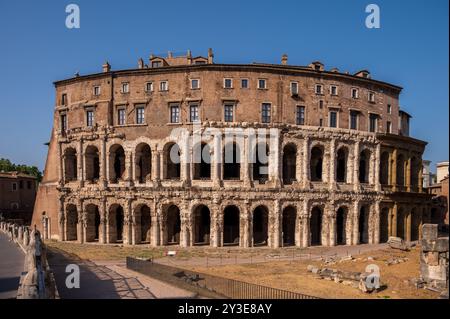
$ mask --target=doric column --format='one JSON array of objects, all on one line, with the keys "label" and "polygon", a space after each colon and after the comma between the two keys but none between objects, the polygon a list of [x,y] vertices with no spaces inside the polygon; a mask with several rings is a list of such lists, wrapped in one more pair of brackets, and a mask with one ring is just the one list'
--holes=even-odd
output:
[{"label": "doric column", "polygon": [[270,129],[270,139],[269,144],[270,142],[269,150],[270,154],[269,155],[269,179],[272,180],[272,184],[276,187],[281,187],[280,172],[280,138],[278,129]]},{"label": "doric column", "polygon": [[85,224],[86,220],[85,219],[86,217],[84,205],[82,200],[79,200],[79,205],[78,203],[79,208],[78,213],[77,232],[77,236],[78,242],[82,244],[83,243],[85,242]]},{"label": "doric column", "polygon": [[128,198],[127,202],[125,214],[124,219],[123,236],[123,241],[124,245],[131,245],[133,240],[132,239],[132,230],[131,230],[133,226],[132,213],[132,200]]},{"label": "doric column", "polygon": [[354,201],[353,208],[353,234],[352,245],[356,245],[359,244],[359,201]]},{"label": "doric column", "polygon": [[407,214],[405,219],[406,225],[406,235],[405,237],[406,241],[411,241],[411,236],[412,218],[412,212],[410,208],[408,208],[409,212]]},{"label": "doric column", "polygon": [[392,160],[393,158],[392,165],[391,182],[393,189],[393,191],[396,191],[398,182],[397,181],[397,149],[394,149],[392,155]]},{"label": "doric column", "polygon": [[181,221],[180,242],[180,246],[183,247],[188,247],[191,243],[191,238],[190,234],[191,226],[191,217],[186,207],[185,208],[184,205],[180,208],[181,210],[180,215]]},{"label": "doric column", "polygon": [[359,170],[360,150],[360,142],[358,141],[356,141],[354,147],[353,166],[353,179],[354,191],[359,191],[360,187],[359,176]]},{"label": "doric column", "polygon": [[107,207],[106,198],[103,198],[101,203],[100,212],[100,226],[99,239],[99,243],[103,244],[107,243],[107,225],[108,227],[107,220]]},{"label": "doric column", "polygon": [[214,135],[213,141],[214,145],[213,150],[214,148],[213,159],[213,175],[212,173],[213,181],[213,185],[216,187],[221,187],[222,183],[222,154],[223,150],[222,145],[222,137],[223,139],[222,133],[218,132],[218,133]]},{"label": "doric column", "polygon": [[336,215],[335,206],[331,204],[328,207],[328,215],[327,213],[329,229],[328,227],[329,233],[329,239],[328,246],[336,246]]},{"label": "doric column", "polygon": [[83,187],[84,185],[85,176],[84,175],[84,160],[85,156],[83,146],[83,141],[80,137],[80,139],[78,142],[77,162],[77,177],[80,187]]},{"label": "doric column", "polygon": [[412,164],[411,156],[412,155],[408,154],[407,166],[406,173],[406,186],[407,192],[411,192],[411,162]]},{"label": "doric column", "polygon": [[269,229],[273,229],[273,231],[268,233],[269,237],[269,243],[271,243],[273,248],[278,248],[280,247],[281,237],[281,225],[280,220],[281,216],[280,211],[280,204],[279,200],[275,200],[274,203],[274,209],[272,213],[272,218],[269,218],[269,222],[271,220],[273,221],[273,225],[271,228],[269,224]]},{"label": "doric column", "polygon": [[375,185],[375,191],[379,192],[380,190],[381,192],[380,174],[380,170],[381,154],[381,145],[379,142],[376,146],[375,159],[374,163],[375,173],[374,181]]},{"label": "doric column", "polygon": [[249,204],[246,202],[244,206],[243,212],[241,212],[240,221],[240,235],[241,233],[240,240],[242,237],[241,243],[240,241],[240,246],[244,248],[252,247],[252,241],[253,243],[252,236],[252,225],[251,214],[249,208]]},{"label": "doric column", "polygon": [[329,158],[329,178],[328,180],[330,189],[335,189],[336,187],[336,173],[335,169],[336,155],[336,140],[337,139],[333,138],[330,141],[330,148],[329,153],[330,151]]},{"label": "doric column", "polygon": [[392,223],[391,227],[392,231],[391,236],[397,237],[397,227],[398,209],[398,204],[395,202],[394,204],[392,218]]},{"label": "doric column", "polygon": [[161,243],[160,236],[160,220],[161,212],[159,206],[157,203],[158,198],[155,198],[154,200],[152,209],[151,214],[151,237],[150,246],[152,247],[156,247],[160,245]]},{"label": "doric column", "polygon": [[309,211],[309,207],[308,202],[309,201],[305,200],[303,202],[301,215],[302,217],[302,247],[306,247],[310,246],[310,231],[309,226],[310,228],[309,215],[310,217]]},{"label": "doric column", "polygon": [[309,148],[309,144],[310,142],[309,137],[305,136],[303,142],[303,157],[302,161],[303,165],[303,176],[302,180],[304,189],[309,187],[310,177],[310,163]]},{"label": "doric column", "polygon": [[101,140],[101,150],[99,155],[100,157],[100,166],[101,170],[100,175],[100,184],[104,187],[106,187],[108,183],[107,170],[107,163],[106,158],[107,154],[106,147],[106,141],[107,137],[105,135]]},{"label": "doric column", "polygon": [[379,244],[380,242],[380,213],[381,215],[380,208],[380,201],[376,201],[374,204],[374,218],[373,225],[374,227],[373,244]]},{"label": "doric column", "polygon": [[58,208],[59,211],[58,216],[58,220],[59,230],[58,228],[59,234],[59,239],[60,241],[64,241],[67,240],[66,237],[66,233],[65,220],[66,222],[65,214],[64,201],[64,197],[60,197],[58,204],[59,207]]}]

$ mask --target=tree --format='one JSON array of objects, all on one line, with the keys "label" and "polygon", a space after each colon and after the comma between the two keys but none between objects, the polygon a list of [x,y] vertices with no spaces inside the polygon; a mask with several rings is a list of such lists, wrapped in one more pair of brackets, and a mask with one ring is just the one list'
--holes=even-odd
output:
[{"label": "tree", "polygon": [[17,171],[18,172],[28,174],[36,177],[39,183],[42,179],[42,174],[36,166],[20,165],[15,164],[13,163],[8,159],[0,158],[0,171],[7,172]]}]

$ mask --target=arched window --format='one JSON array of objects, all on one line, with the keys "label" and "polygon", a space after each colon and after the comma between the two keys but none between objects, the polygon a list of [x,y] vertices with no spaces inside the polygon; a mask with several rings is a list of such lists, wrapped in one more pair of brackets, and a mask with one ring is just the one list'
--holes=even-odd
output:
[{"label": "arched window", "polygon": [[141,143],[136,147],[135,160],[135,176],[136,180],[140,183],[144,183],[151,179],[151,172],[152,158],[151,149],[149,145],[145,143]]},{"label": "arched window", "polygon": [[288,206],[283,210],[282,221],[283,246],[294,246],[295,244],[295,235],[297,219],[297,213],[296,208],[292,206]]},{"label": "arched window", "polygon": [[240,215],[239,208],[233,205],[226,207],[224,211],[223,234],[223,245],[239,245],[240,231]]},{"label": "arched window", "polygon": [[255,157],[253,165],[253,180],[258,181],[261,183],[265,183],[268,179],[269,163],[269,146],[265,143],[259,143],[255,146],[254,153]]},{"label": "arched window", "polygon": [[210,211],[208,207],[204,205],[199,205],[194,212],[194,243],[198,245],[207,245],[210,243],[210,239],[211,221]]},{"label": "arched window", "polygon": [[293,144],[288,144],[284,147],[283,152],[283,183],[286,185],[292,184],[293,181],[296,181],[296,165],[297,149],[295,145]]},{"label": "arched window", "polygon": [[406,163],[403,154],[400,154],[397,158],[397,172],[396,178],[397,182],[396,182],[398,186],[405,186],[405,169]]},{"label": "arched window", "polygon": [[343,245],[347,244],[347,227],[348,213],[348,209],[344,207],[340,207],[337,212],[336,217],[336,241],[337,245]]},{"label": "arched window", "polygon": [[369,183],[370,162],[370,159],[371,155],[370,151],[366,149],[367,150],[363,150],[360,154],[359,163],[359,182],[362,183]]},{"label": "arched window", "polygon": [[229,143],[224,147],[223,156],[223,180],[240,180],[240,164],[241,160],[240,155],[240,150],[239,146],[235,143]]},{"label": "arched window", "polygon": [[178,207],[172,204],[166,211],[165,222],[165,244],[180,244],[181,222],[180,211]]},{"label": "arched window", "polygon": [[86,180],[89,181],[94,182],[98,180],[100,175],[100,171],[99,154],[97,147],[91,145],[86,148],[85,153],[85,160]]},{"label": "arched window", "polygon": [[196,145],[193,150],[194,175],[194,179],[201,180],[211,180],[211,158],[210,149],[209,145],[205,143],[201,143]]},{"label": "arched window", "polygon": [[75,149],[73,148],[67,148],[64,152],[64,160],[65,182],[69,182],[72,181],[77,180],[77,153]]},{"label": "arched window", "polygon": [[336,161],[337,159],[336,168],[336,181],[341,183],[345,183],[347,180],[347,167],[348,149],[344,147],[341,147],[338,151]]},{"label": "arched window", "polygon": [[389,183],[389,153],[387,152],[383,152],[381,155],[380,160],[380,164],[379,162],[380,167],[379,172],[379,178],[380,184],[384,185],[388,185]]},{"label": "arched window", "polygon": [[311,176],[311,181],[322,181],[323,179],[322,175],[323,165],[323,148],[318,146],[311,148],[310,174]]},{"label": "arched window", "polygon": [[115,144],[110,147],[109,156],[109,178],[110,182],[115,183],[124,178],[125,166],[125,152],[122,146],[120,145]]},{"label": "arched window", "polygon": [[318,246],[322,245],[322,209],[317,206],[312,209],[311,213],[310,222],[310,242],[311,246]]},{"label": "arched window", "polygon": [[164,151],[165,173],[164,175],[165,179],[169,179],[178,180],[180,179],[181,170],[180,163],[180,159],[181,151],[179,146],[175,143],[170,143],[165,146]]},{"label": "arched window", "polygon": [[268,245],[268,217],[269,213],[267,208],[264,206],[258,206],[253,212],[253,246],[264,246]]}]

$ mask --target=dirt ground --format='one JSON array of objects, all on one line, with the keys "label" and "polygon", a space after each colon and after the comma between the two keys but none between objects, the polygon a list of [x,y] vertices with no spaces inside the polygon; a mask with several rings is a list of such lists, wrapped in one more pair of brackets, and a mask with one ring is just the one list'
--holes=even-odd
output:
[{"label": "dirt ground", "polygon": [[[437,293],[422,289],[417,289],[408,281],[413,278],[417,278],[419,274],[419,247],[408,252],[404,252],[390,249],[385,249],[354,256],[355,260],[342,261],[332,265],[327,265],[322,261],[314,261],[302,260],[278,262],[270,262],[262,264],[252,264],[230,265],[215,267],[189,267],[193,270],[219,276],[297,292],[323,298],[353,299],[358,298],[427,299],[439,297]],[[307,271],[307,265],[313,265],[323,268],[329,268],[348,271],[363,272],[368,264],[374,264],[379,265],[382,285],[387,285],[384,290],[370,294],[364,293],[355,288],[323,279],[318,279],[316,275]],[[409,258],[406,262],[388,266],[385,262],[392,257]],[[370,256],[374,260],[367,260]]]}]

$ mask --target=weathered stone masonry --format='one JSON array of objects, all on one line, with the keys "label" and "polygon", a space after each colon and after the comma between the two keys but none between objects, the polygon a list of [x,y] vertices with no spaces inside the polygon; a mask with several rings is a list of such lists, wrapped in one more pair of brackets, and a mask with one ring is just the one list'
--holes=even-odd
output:
[{"label": "weathered stone masonry", "polygon": [[[156,68],[141,66],[139,70],[112,72],[107,64],[103,73],[56,82],[57,100],[53,132],[43,182],[40,187],[33,220],[45,237],[68,241],[135,244],[148,243],[153,246],[178,244],[184,247],[196,245],[251,247],[261,245],[273,247],[322,245],[328,246],[386,242],[389,236],[398,236],[408,240],[418,240],[421,235],[421,225],[430,220],[430,200],[421,188],[421,157],[426,143],[398,134],[382,133],[387,118],[397,131],[398,118],[385,111],[386,100],[390,102],[391,112],[398,112],[398,87],[365,78],[309,68],[266,65],[216,65],[210,62],[200,65],[193,64],[188,55],[186,65],[170,64],[175,59],[152,57],[153,63],[161,58],[166,65]],[[260,164],[247,161],[252,145],[248,136],[244,134],[243,143],[233,146],[241,159],[240,163],[223,163],[220,151],[230,143],[225,137],[225,130],[232,127],[247,129],[271,128],[279,131],[279,137],[267,140],[268,158],[267,174],[258,173]],[[189,119],[189,105],[196,102],[200,107],[201,130],[214,129],[214,134],[200,141],[196,149],[168,136],[172,128],[183,127],[192,133],[193,126]],[[320,127],[319,118],[328,116],[318,104],[338,109],[340,125],[336,128]],[[345,96],[355,87],[362,92],[367,89],[377,92],[377,102],[368,105],[363,99],[352,101]],[[314,87],[317,83],[339,85],[340,97],[315,96]],[[378,112],[377,132],[367,132],[364,113]],[[169,92],[146,92],[144,87],[150,80],[156,87],[160,81],[169,81]],[[234,122],[224,122],[222,110],[224,103],[235,103]],[[270,124],[261,123],[260,104],[272,102]],[[180,123],[168,123],[169,109],[175,102],[180,108]],[[348,129],[348,113],[357,109],[360,115],[358,129]],[[295,123],[295,108],[298,104],[306,107],[305,123]],[[205,148],[211,162],[194,163],[196,150]],[[143,105],[145,109],[145,123],[136,124],[135,110]],[[173,163],[168,155],[174,146],[179,147],[181,163]],[[86,110],[94,110],[95,126],[86,127]],[[118,109],[126,109],[126,124],[117,124]],[[222,89],[223,78],[232,78],[236,85],[231,89]],[[292,81],[299,81],[299,95],[291,94],[288,87]],[[200,88],[192,90],[187,83],[193,78],[200,78]],[[266,79],[268,86],[263,90],[254,88],[259,79]],[[242,77],[251,84],[246,91],[237,84]],[[123,94],[119,88],[124,81],[129,84],[130,92]],[[91,88],[100,86],[100,96],[92,96]]]}]

